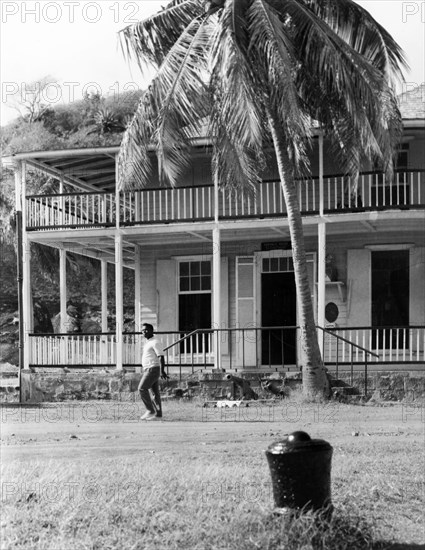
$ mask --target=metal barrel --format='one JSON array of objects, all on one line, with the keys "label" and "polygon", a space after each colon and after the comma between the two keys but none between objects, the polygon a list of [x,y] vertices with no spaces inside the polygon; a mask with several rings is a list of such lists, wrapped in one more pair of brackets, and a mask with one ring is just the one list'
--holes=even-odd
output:
[{"label": "metal barrel", "polygon": [[331,498],[331,462],[333,449],[329,443],[320,439],[313,439],[305,432],[297,431],[276,442],[272,443],[265,451],[271,474],[273,494],[276,507],[283,509],[308,510],[332,509]]}]

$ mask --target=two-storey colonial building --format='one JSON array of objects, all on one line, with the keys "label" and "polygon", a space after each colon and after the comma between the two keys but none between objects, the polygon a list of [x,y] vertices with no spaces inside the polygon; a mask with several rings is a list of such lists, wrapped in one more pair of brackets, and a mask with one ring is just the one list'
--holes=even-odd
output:
[{"label": "two-storey colonial building", "polygon": [[[154,176],[146,189],[122,193],[116,189],[118,147],[21,153],[8,160],[15,164],[17,205],[23,212],[23,264],[24,366],[86,365],[139,366],[141,335],[123,332],[123,266],[135,269],[136,330],[149,321],[161,333],[166,345],[169,365],[210,366],[242,370],[300,367],[297,320],[297,304],[285,205],[276,168],[271,165],[254,195],[213,187],[207,136],[193,141],[193,164],[176,188],[161,187]],[[376,354],[367,358],[375,368],[423,368],[425,340],[425,86],[400,96],[404,127],[394,178],[390,181],[369,166],[360,174],[356,193],[347,192],[351,182],[342,175],[318,132],[312,151],[312,177],[298,182],[299,201],[303,219],[311,289],[318,326],[330,329],[326,333],[318,328],[325,363],[364,364],[366,348]],[[102,267],[102,334],[33,334],[31,324],[31,264],[28,252],[31,241],[60,249],[61,291],[61,312],[66,313],[66,251],[98,258]],[[57,193],[49,195],[27,195],[25,173],[35,168],[57,179]],[[116,281],[116,331],[108,332],[106,304],[107,284],[106,263],[115,263]],[[73,193],[63,193],[65,183],[76,189]]]}]

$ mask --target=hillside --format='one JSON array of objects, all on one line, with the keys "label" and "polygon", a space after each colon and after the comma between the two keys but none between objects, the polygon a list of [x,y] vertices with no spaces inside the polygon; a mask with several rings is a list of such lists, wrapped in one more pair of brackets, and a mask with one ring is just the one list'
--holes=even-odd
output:
[{"label": "hillside", "polygon": [[[119,145],[124,130],[136,108],[142,91],[104,98],[93,94],[71,104],[40,109],[39,116],[21,116],[2,128],[1,142],[2,156],[26,151],[68,148]],[[2,169],[0,176],[0,266],[2,283],[0,287],[0,363],[10,363],[16,365],[18,360],[17,346],[19,326],[18,322],[17,263],[15,247],[14,198],[14,176],[12,170]],[[74,304],[82,319],[100,320],[100,262],[87,260],[80,256],[68,254],[67,278],[68,301]],[[31,270],[34,308],[35,316],[43,311],[45,317],[51,318],[59,312],[59,261],[57,252],[40,245],[31,245]],[[130,270],[124,269],[124,298],[125,318],[128,330],[133,328],[134,312],[134,273]],[[34,172],[28,174],[28,193],[47,193],[53,182],[50,178]],[[108,300],[109,330],[114,330],[115,323],[114,314],[115,303],[114,266],[108,267]]]}]

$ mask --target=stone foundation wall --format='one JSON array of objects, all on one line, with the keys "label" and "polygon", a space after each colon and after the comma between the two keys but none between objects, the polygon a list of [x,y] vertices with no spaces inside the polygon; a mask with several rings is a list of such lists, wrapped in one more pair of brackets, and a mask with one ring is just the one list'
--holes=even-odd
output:
[{"label": "stone foundation wall", "polygon": [[[117,371],[108,372],[103,370],[79,371],[66,372],[62,368],[43,372],[21,371],[21,390],[23,403],[57,402],[75,400],[98,400],[136,401],[139,399],[137,388],[141,377],[140,373]],[[182,380],[172,378],[161,383],[161,391],[165,399],[170,398],[199,397],[206,400],[229,399],[240,399],[240,388],[231,380],[227,380],[224,373],[206,373],[197,377],[192,376]],[[421,400],[425,399],[425,370],[424,373],[411,373],[369,374],[368,379],[368,395],[383,401]],[[251,387],[261,399],[274,397],[262,388],[257,374],[251,373],[241,374],[237,374],[250,382]],[[6,387],[1,387],[0,401],[5,402],[19,402],[19,390],[16,383]],[[298,374],[296,380],[293,376],[284,381],[285,392],[301,387],[301,378]],[[359,389],[360,394],[364,394],[364,374],[354,373],[353,386]],[[351,376],[345,372],[338,377],[347,384],[351,385]],[[273,377],[278,384],[283,381],[277,377]]]},{"label": "stone foundation wall", "polygon": [[[367,388],[368,396],[372,394],[375,399],[378,398],[384,401],[419,400],[425,399],[425,371],[422,373],[390,373],[392,374],[372,373],[367,376]],[[364,394],[365,382],[364,374],[355,373],[353,377],[353,387],[357,388],[361,394]],[[339,374],[339,378],[351,386],[351,377],[349,373]]]},{"label": "stone foundation wall", "polygon": [[141,373],[129,373],[122,371],[108,372],[104,371],[66,372],[65,371],[43,372],[21,371],[21,386],[22,402],[27,403],[53,402],[75,400],[110,399],[124,401],[131,401],[135,400],[138,384],[141,377]]},{"label": "stone foundation wall", "polygon": [[[75,371],[69,372],[62,369],[57,369],[46,372],[33,372],[27,369],[21,372],[21,390],[23,403],[57,402],[75,400],[108,400],[133,401],[139,399],[137,389],[142,374],[122,371]],[[180,381],[171,377],[168,381],[161,381],[161,391],[165,399],[169,398],[200,397],[207,400],[240,398],[240,388],[231,380],[226,380],[224,372],[204,374],[195,379],[191,377]],[[251,388],[263,397],[267,397],[261,389],[257,375],[247,375],[244,379],[250,379]]]}]

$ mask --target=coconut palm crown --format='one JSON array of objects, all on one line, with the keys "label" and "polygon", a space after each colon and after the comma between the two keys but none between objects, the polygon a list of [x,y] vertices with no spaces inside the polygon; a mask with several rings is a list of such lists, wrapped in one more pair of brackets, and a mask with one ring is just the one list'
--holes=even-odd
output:
[{"label": "coconut palm crown", "polygon": [[253,188],[260,179],[265,160],[265,151],[273,146],[286,205],[292,246],[304,359],[304,388],[307,393],[326,392],[327,384],[319,351],[307,273],[302,225],[296,190],[296,177],[309,173],[308,153],[314,125],[322,129],[345,171],[356,176],[365,158],[379,164],[391,176],[393,154],[401,132],[401,119],[393,89],[395,82],[402,77],[401,69],[406,66],[403,52],[385,29],[376,22],[367,11],[351,0],[173,0],[159,13],[124,29],[120,35],[127,56],[136,58],[142,70],[153,65],[158,72],[144,94],[123,139],[119,159],[119,184],[122,189],[139,188],[147,182],[151,174],[151,147],[157,152],[160,180],[175,185],[190,161],[191,138],[201,132],[207,120],[212,149],[212,171],[221,186]]}]

